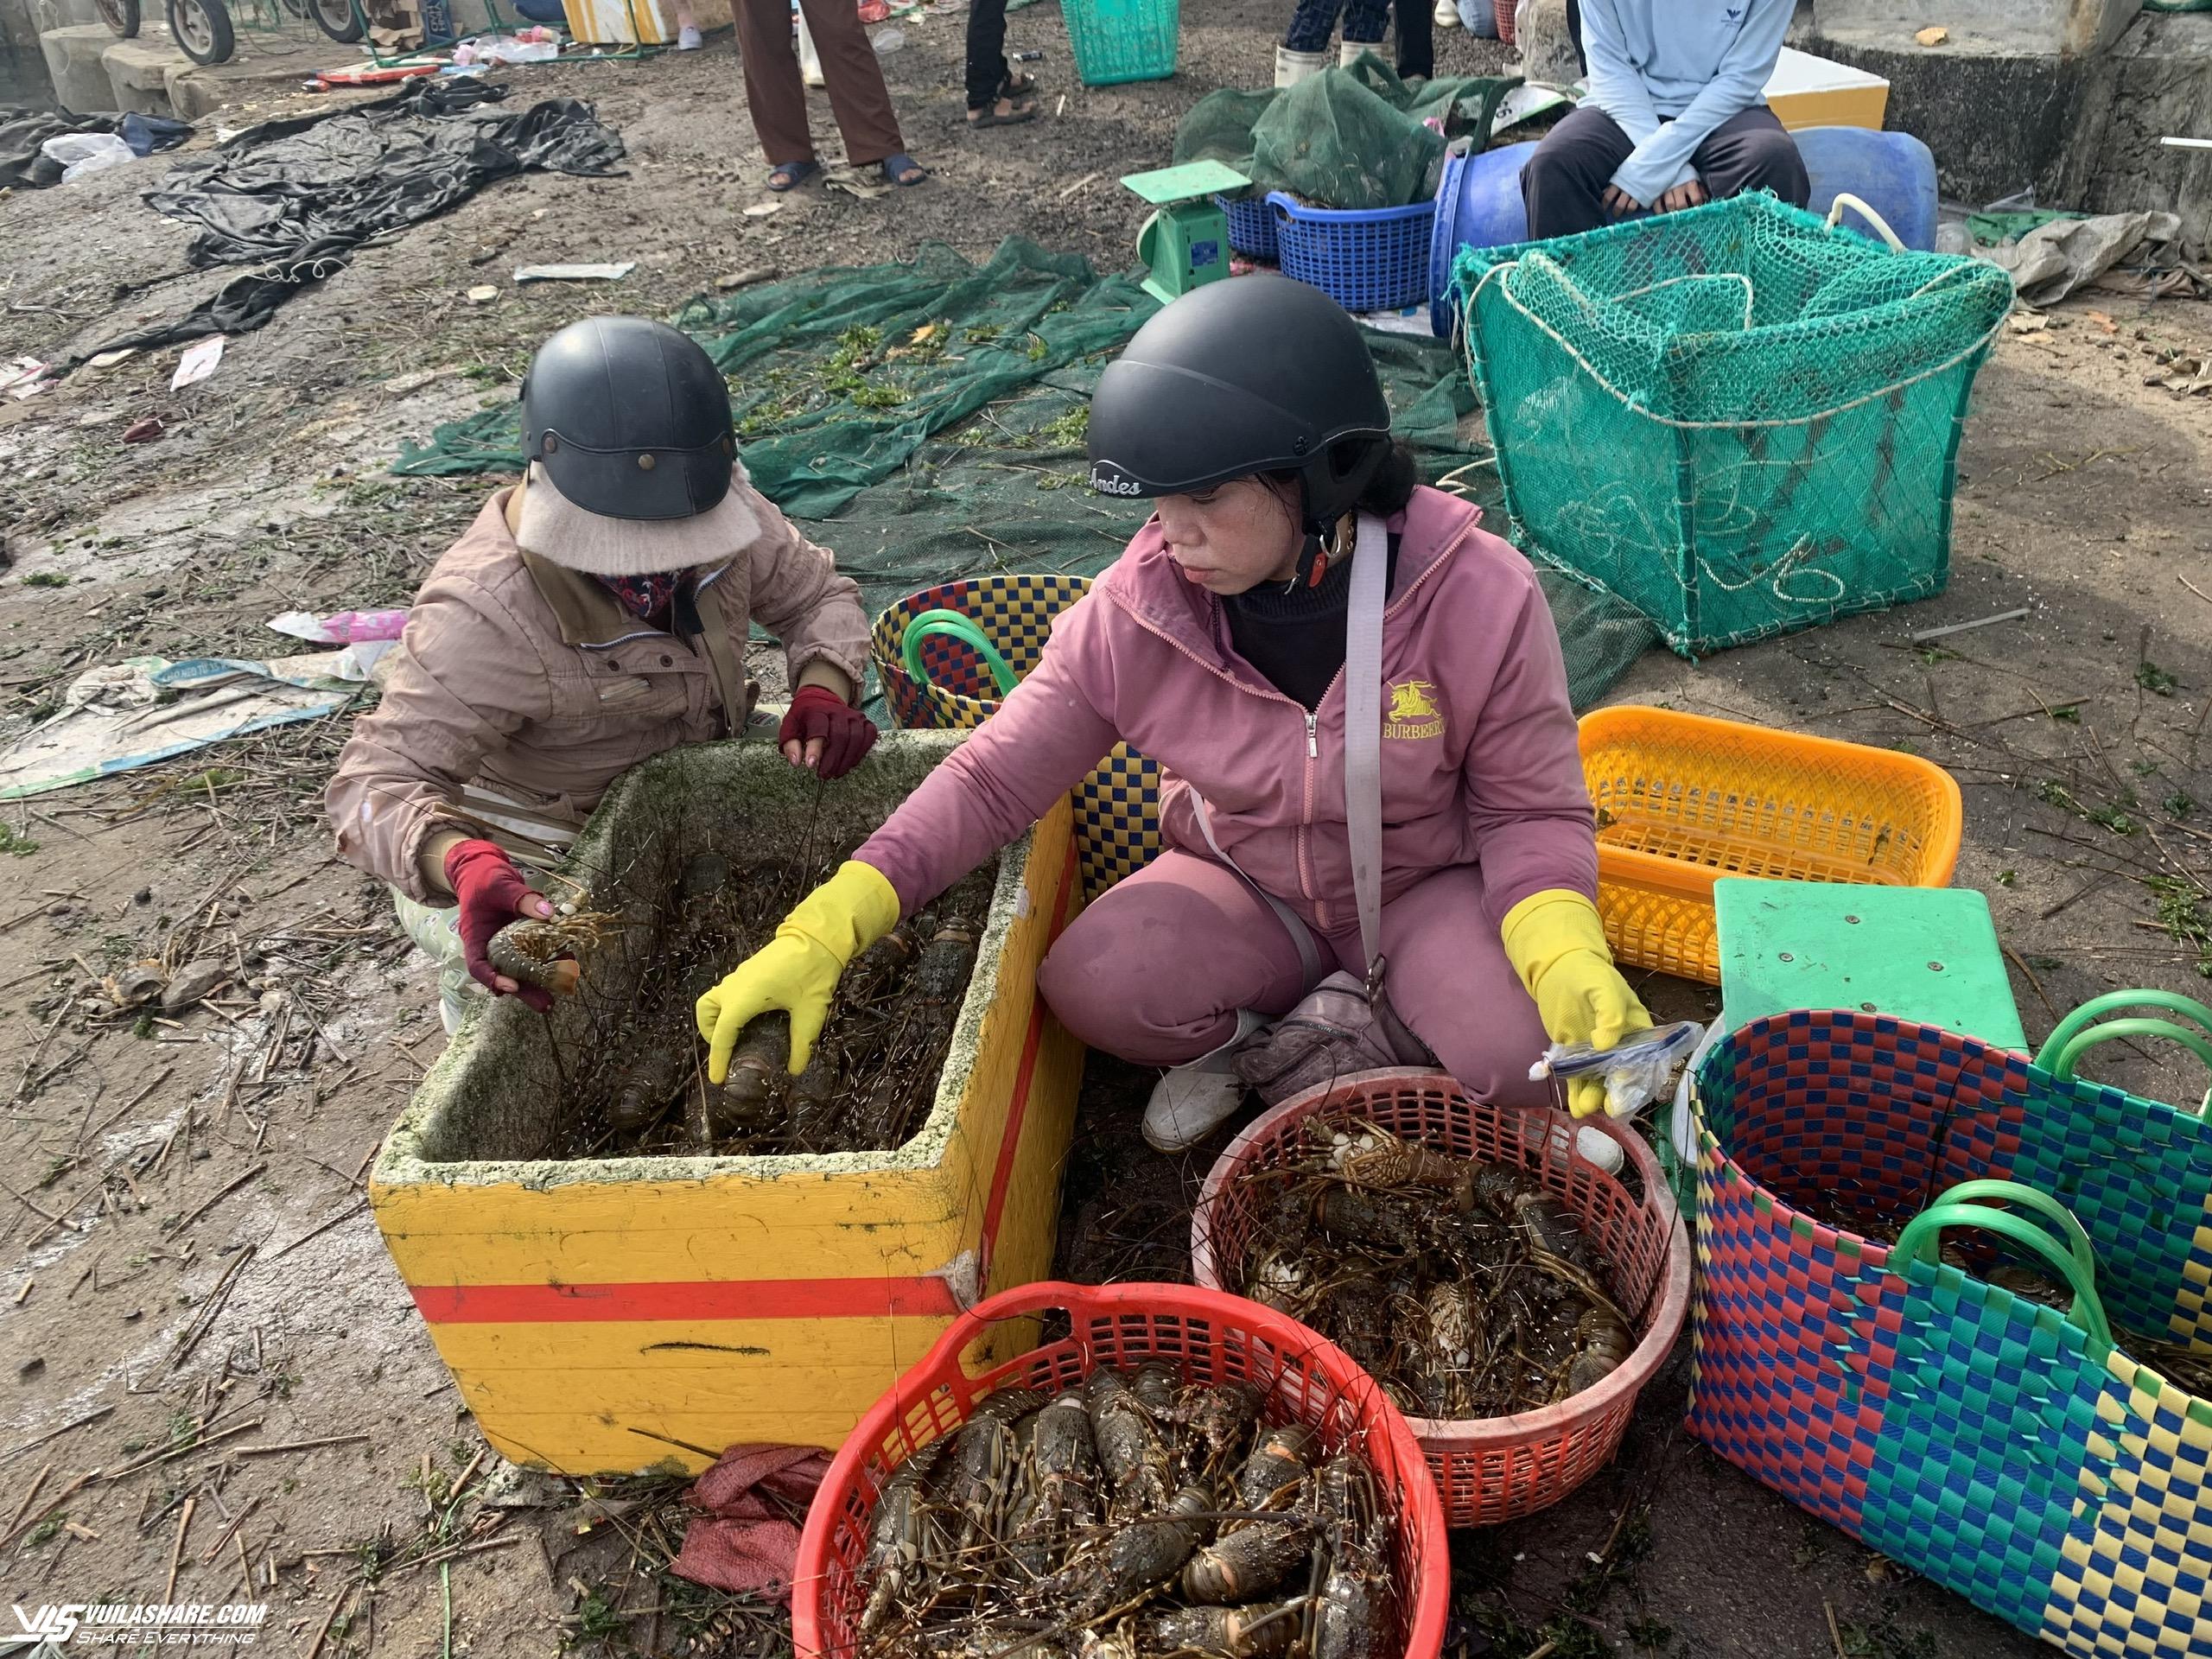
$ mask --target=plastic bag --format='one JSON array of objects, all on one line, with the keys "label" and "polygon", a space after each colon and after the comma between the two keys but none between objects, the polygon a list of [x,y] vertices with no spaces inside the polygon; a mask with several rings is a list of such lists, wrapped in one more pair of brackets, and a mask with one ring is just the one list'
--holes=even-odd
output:
[{"label": "plastic bag", "polygon": [[401,636],[407,615],[405,609],[397,608],[369,612],[345,611],[320,616],[308,612],[287,612],[270,620],[268,626],[274,630],[301,639],[327,644],[395,640]]},{"label": "plastic bag", "polygon": [[138,159],[127,141],[112,133],[62,134],[45,140],[41,148],[43,156],[63,167],[61,183],[69,184],[94,173]]},{"label": "plastic bag", "polygon": [[1667,1091],[1675,1068],[1704,1034],[1707,1027],[1698,1021],[1680,1021],[1630,1035],[1615,1046],[1600,1050],[1586,1042],[1566,1045],[1554,1044],[1529,1071],[1531,1082],[1601,1074],[1605,1079],[1607,1115],[1617,1119],[1628,1117]]}]

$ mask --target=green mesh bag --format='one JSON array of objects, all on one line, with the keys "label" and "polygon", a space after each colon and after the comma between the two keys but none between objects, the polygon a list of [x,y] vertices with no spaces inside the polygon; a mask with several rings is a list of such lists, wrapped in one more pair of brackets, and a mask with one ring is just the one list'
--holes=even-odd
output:
[{"label": "green mesh bag", "polygon": [[1533,245],[1460,251],[1452,277],[1516,542],[1534,556],[1641,612],[1685,656],[1724,648],[1940,592],[1948,575],[1955,456],[1972,382],[2012,302],[2012,279],[1998,267],[1960,257],[1885,249],[1760,194]]},{"label": "green mesh bag", "polygon": [[[1178,130],[1177,158],[1224,160],[1254,179],[1256,194],[1280,188],[1308,205],[1337,210],[1368,210],[1407,206],[1434,195],[1447,139],[1468,135],[1478,149],[1486,143],[1498,103],[1518,79],[1496,77],[1448,78],[1411,88],[1371,52],[1348,67],[1332,67],[1287,90],[1268,94],[1217,93],[1199,101]],[[1241,125],[1249,130],[1248,162],[1231,152]],[[1425,124],[1432,116],[1446,129],[1441,135]]]}]

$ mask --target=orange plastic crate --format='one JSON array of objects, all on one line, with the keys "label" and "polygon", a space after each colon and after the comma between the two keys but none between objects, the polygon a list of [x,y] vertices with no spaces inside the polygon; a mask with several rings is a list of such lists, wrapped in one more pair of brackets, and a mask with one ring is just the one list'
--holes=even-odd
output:
[{"label": "orange plastic crate", "polygon": [[1599,908],[1616,960],[1716,985],[1721,977],[1713,884],[1721,876],[1896,886],[1947,887],[1955,865],[1962,830],[1961,798],[1955,779],[1931,762],[1897,752],[1648,707],[1622,706],[1594,710],[1580,721],[1580,750],[1599,822]]}]

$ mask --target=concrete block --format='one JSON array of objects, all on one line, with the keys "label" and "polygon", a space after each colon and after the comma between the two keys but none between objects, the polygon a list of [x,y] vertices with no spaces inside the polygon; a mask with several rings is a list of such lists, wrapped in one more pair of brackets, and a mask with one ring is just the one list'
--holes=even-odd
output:
[{"label": "concrete block", "polygon": [[[171,60],[165,77],[169,110],[180,119],[200,123],[226,107],[259,104],[295,92],[316,68],[343,59],[346,48],[334,48],[318,33],[309,40],[252,35],[242,41],[239,56],[221,65],[199,66],[178,55]],[[247,117],[231,124],[246,124]]]},{"label": "concrete block", "polygon": [[112,109],[167,116],[174,113],[168,89],[168,75],[175,68],[190,66],[188,61],[164,34],[136,40],[113,41],[102,57],[113,93]]},{"label": "concrete block", "polygon": [[31,0],[31,9],[40,33],[48,29],[84,26],[101,22],[92,0]]},{"label": "concrete block", "polygon": [[1953,51],[1918,48],[1906,33],[1899,48],[1888,30],[1855,31],[1809,36],[1805,49],[1884,77],[1891,83],[1885,125],[1918,137],[1935,152],[1943,195],[1979,205],[2029,188],[2046,189],[2070,140],[2090,60],[2062,57],[2054,52]]},{"label": "concrete block", "polygon": [[102,24],[73,26],[41,31],[40,44],[60,105],[81,114],[115,109],[113,91],[100,56],[118,41],[114,35]]},{"label": "concrete block", "polygon": [[[1942,54],[1980,54],[2079,57],[2100,52],[2117,40],[2139,10],[2141,0],[1946,0],[1932,8],[1925,0],[1810,0],[1814,34],[1855,36],[1897,48]],[[1949,30],[1949,40],[1936,48],[1918,48],[1912,39],[1916,30],[1937,23]]]},{"label": "concrete block", "polygon": [[2212,238],[2212,151],[2164,147],[2162,136],[2212,137],[2212,14],[2141,16],[2114,48],[2093,64],[2079,99],[2080,118],[2053,179],[2052,201],[2096,213],[2148,209],[2180,214],[2184,238],[2201,243]]}]

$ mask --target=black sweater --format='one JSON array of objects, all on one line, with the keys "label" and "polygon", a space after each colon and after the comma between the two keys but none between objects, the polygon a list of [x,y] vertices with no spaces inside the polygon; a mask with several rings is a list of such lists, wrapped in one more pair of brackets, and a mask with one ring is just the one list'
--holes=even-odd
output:
[{"label": "black sweater", "polygon": [[[1268,582],[1224,600],[1230,638],[1236,652],[1274,687],[1310,710],[1315,709],[1344,664],[1352,559],[1332,559],[1318,587]],[[1389,542],[1389,574],[1394,579],[1401,538],[1393,534]]]}]

